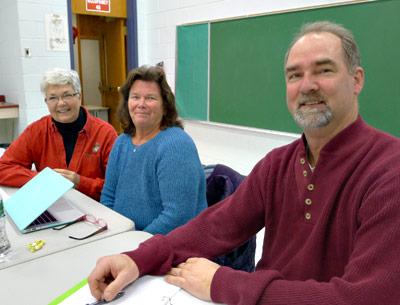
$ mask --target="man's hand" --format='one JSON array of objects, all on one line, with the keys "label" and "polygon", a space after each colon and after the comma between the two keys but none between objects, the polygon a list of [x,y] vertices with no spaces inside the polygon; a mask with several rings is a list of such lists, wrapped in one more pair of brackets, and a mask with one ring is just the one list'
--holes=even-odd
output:
[{"label": "man's hand", "polygon": [[108,256],[100,258],[97,262],[94,270],[93,270],[88,278],[89,287],[92,294],[97,300],[103,299],[110,302],[117,294],[119,292],[129,284],[136,280],[139,276],[139,271],[137,265],[131,258],[124,254],[119,254],[117,255]]},{"label": "man's hand", "polygon": [[190,293],[195,296],[203,300],[207,301],[211,301],[211,283],[215,273],[220,266],[213,262],[204,258],[189,258],[186,262],[179,264],[176,268],[172,268],[166,277],[166,281],[171,284],[175,285],[182,288]]},{"label": "man's hand", "polygon": [[67,179],[74,183],[75,187],[79,184],[80,180],[80,175],[74,172],[69,170],[56,168],[56,169],[53,170],[60,174]]}]

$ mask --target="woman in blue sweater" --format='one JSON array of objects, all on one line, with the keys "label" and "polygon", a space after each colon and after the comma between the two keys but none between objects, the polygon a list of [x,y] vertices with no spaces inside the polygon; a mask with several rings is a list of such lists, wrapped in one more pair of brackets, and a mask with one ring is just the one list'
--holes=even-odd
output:
[{"label": "woman in blue sweater", "polygon": [[198,155],[197,150],[191,138],[184,131],[175,106],[175,98],[166,80],[165,73],[161,67],[154,67],[142,66],[130,72],[125,83],[120,90],[122,96],[118,113],[123,132],[116,141],[109,157],[105,181],[100,202],[134,221],[136,230],[142,230],[154,234],[165,234],[177,227],[182,225],[206,208],[205,176]]}]

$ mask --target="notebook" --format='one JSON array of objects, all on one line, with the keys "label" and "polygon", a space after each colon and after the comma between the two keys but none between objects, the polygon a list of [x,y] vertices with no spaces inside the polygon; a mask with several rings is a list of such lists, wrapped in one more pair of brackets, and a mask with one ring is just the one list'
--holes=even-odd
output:
[{"label": "notebook", "polygon": [[73,187],[73,183],[56,172],[49,168],[45,168],[30,180],[10,197],[4,200],[4,206],[7,213],[15,225],[21,233],[27,233],[39,230],[58,226],[72,222],[84,216],[84,213],[76,207],[66,198],[62,197],[67,191]]}]

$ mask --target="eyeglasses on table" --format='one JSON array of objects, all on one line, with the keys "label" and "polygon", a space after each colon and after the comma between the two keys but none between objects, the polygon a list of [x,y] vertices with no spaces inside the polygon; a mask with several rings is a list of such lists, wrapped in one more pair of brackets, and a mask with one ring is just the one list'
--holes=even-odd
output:
[{"label": "eyeglasses on table", "polygon": [[74,224],[79,222],[84,221],[88,222],[98,227],[98,229],[92,233],[82,237],[68,236],[69,238],[77,240],[83,240],[91,237],[104,231],[108,229],[108,227],[106,221],[102,219],[99,219],[92,215],[87,214],[83,216],[72,222],[58,227],[55,227],[52,229],[57,230],[61,230]]}]

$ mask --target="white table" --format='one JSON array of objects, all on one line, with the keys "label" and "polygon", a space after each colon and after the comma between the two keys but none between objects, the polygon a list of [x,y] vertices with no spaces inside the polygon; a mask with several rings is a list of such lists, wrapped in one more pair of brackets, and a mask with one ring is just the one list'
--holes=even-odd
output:
[{"label": "white table", "polygon": [[119,253],[137,248],[138,244],[151,236],[151,234],[140,231],[130,231],[71,248],[60,252],[45,256],[0,270],[0,287],[1,305],[44,305],[49,303],[54,299],[68,290],[88,276],[93,269],[98,258],[105,255]]},{"label": "white table", "polygon": [[19,106],[16,104],[9,103],[5,102],[0,102],[0,119],[11,119],[18,118],[19,116]]},{"label": "white table", "polygon": [[[47,255],[85,244],[134,229],[134,223],[129,219],[110,209],[75,189],[72,189],[63,196],[68,199],[86,214],[91,214],[98,218],[102,218],[107,222],[108,228],[107,230],[84,240],[75,240],[68,237],[69,235],[78,236],[84,236],[88,232],[92,232],[97,229],[83,222],[74,224],[62,230],[58,231],[51,229],[47,229],[25,234],[20,233],[13,223],[7,216],[6,227],[7,233],[11,243],[12,249],[9,260],[0,263],[0,269],[7,268],[27,261],[34,260]],[[27,249],[27,244],[36,240],[45,240],[46,243],[43,248],[33,253]],[[13,188],[0,187],[10,195],[18,189]]]},{"label": "white table", "polygon": [[19,105],[5,102],[0,102],[0,143],[8,144],[12,142],[14,138],[15,132],[14,132],[16,120],[18,119],[19,115]]}]

